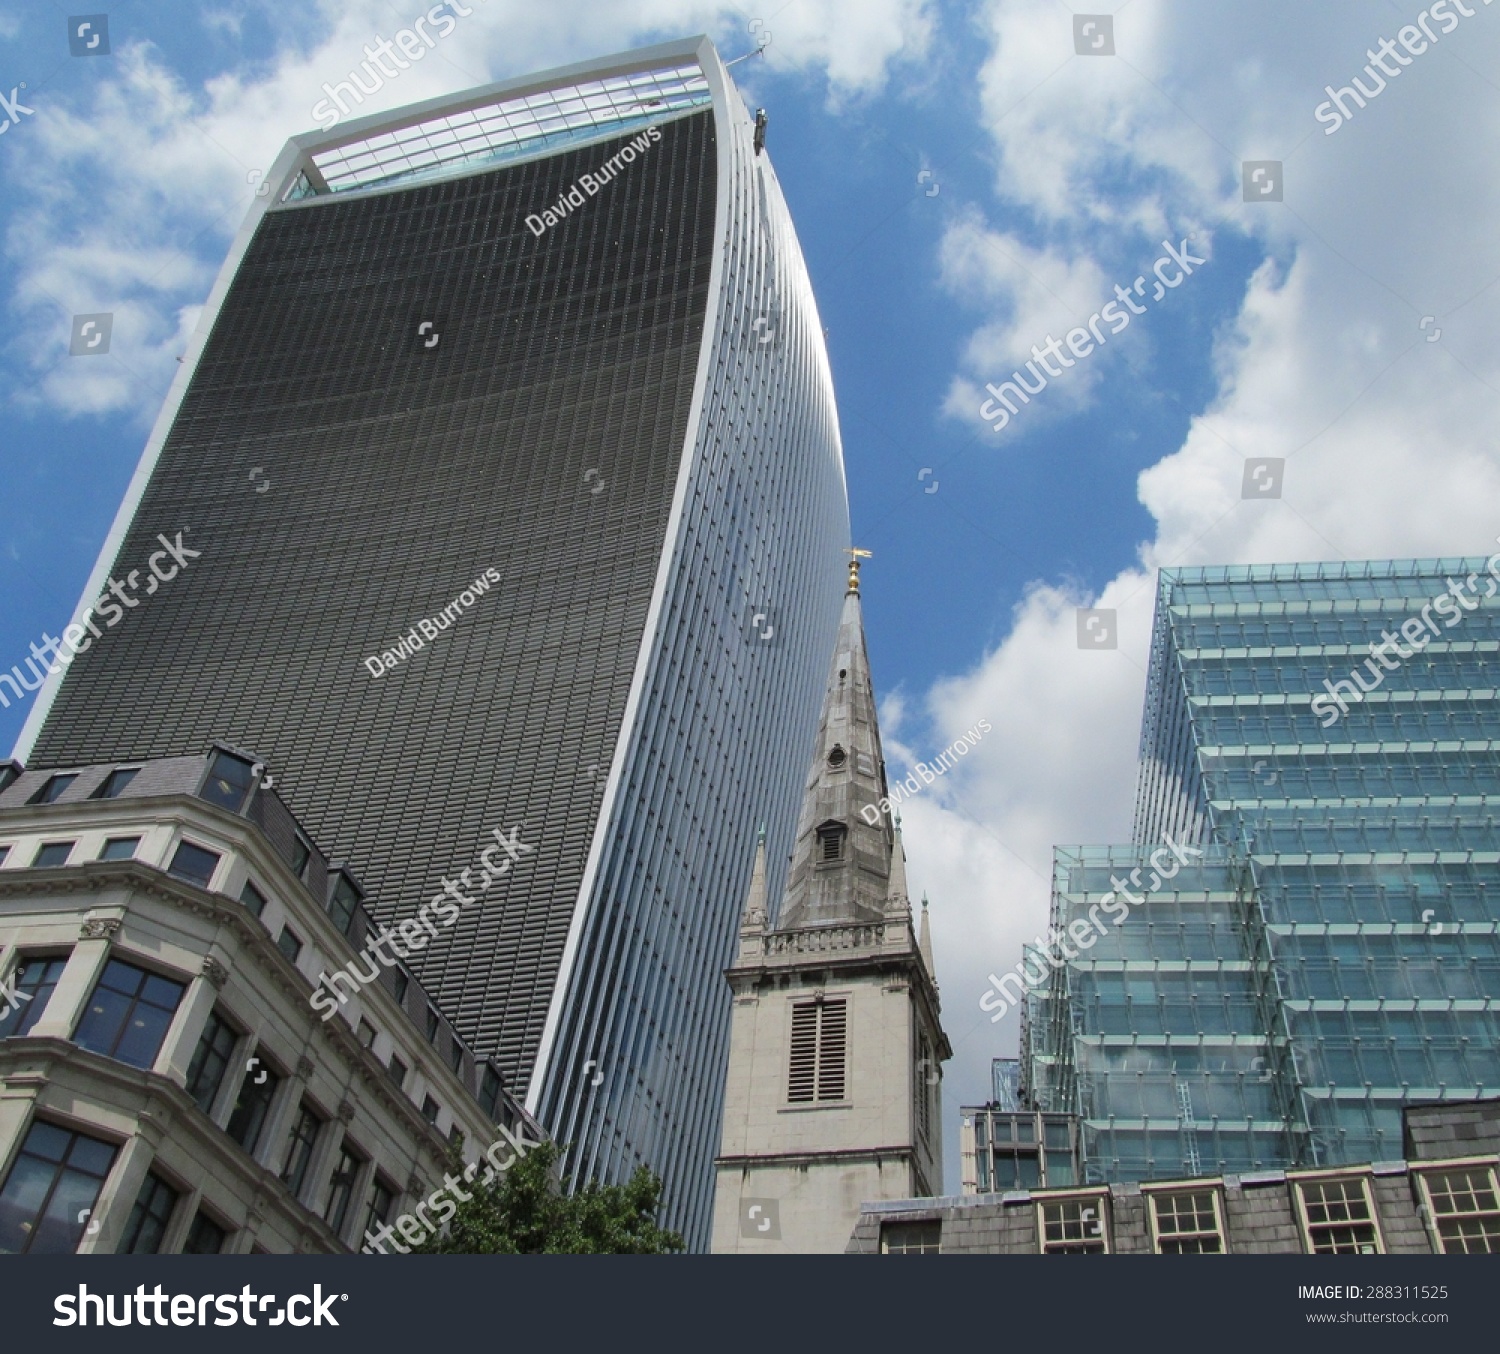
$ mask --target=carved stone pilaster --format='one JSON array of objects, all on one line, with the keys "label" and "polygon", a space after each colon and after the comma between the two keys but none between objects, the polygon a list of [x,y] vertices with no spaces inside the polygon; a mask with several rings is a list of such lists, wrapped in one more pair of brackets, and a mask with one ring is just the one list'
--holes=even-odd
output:
[{"label": "carved stone pilaster", "polygon": [[222,990],[226,983],[230,972],[223,963],[210,956],[205,956],[202,962],[202,972],[205,977],[215,989]]},{"label": "carved stone pilaster", "polygon": [[79,934],[79,940],[102,939],[109,939],[117,933],[121,925],[121,918],[90,917],[83,922]]}]

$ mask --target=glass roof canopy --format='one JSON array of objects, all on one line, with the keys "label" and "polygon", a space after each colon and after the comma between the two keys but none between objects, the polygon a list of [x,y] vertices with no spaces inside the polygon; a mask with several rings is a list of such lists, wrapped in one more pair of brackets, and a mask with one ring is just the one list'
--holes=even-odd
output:
[{"label": "glass roof canopy", "polygon": [[[462,173],[597,138],[711,102],[711,90],[699,63],[691,61],[667,67],[613,76],[501,100],[495,103],[435,117],[359,141],[314,152],[311,159],[331,192],[368,191],[398,183]],[[309,196],[316,191],[303,175],[286,200]]]}]

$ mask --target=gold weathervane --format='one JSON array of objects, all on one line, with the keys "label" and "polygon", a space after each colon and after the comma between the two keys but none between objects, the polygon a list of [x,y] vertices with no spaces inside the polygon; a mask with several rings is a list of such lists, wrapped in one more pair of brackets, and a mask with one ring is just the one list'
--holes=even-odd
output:
[{"label": "gold weathervane", "polygon": [[861,560],[872,558],[872,551],[856,548],[850,548],[846,551],[851,556],[847,591],[847,595],[859,596],[859,573]]}]

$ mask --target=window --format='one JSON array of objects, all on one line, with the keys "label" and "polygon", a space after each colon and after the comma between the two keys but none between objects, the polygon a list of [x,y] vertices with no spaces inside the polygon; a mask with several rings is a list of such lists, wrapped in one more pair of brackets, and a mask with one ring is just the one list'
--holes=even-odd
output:
[{"label": "window", "polygon": [[124,790],[134,779],[138,773],[138,768],[117,768],[110,773],[90,797],[94,799],[111,799],[120,796]]},{"label": "window", "polygon": [[240,900],[255,917],[260,918],[264,911],[267,901],[265,897],[253,883],[247,880],[243,885],[240,896]]},{"label": "window", "polygon": [[302,950],[302,941],[289,927],[284,926],[277,940],[277,948],[289,961],[295,964]]},{"label": "window", "polygon": [[1297,1182],[1297,1188],[1303,1219],[1305,1241],[1310,1254],[1376,1254],[1382,1252],[1366,1181],[1361,1177]]},{"label": "window", "polygon": [[449,1049],[449,1061],[452,1069],[456,1074],[461,1070],[464,1052],[462,1045],[456,1036],[450,1038]]},{"label": "window", "polygon": [[399,1088],[403,1088],[409,1069],[405,1063],[393,1053],[387,1068],[388,1074],[392,1082]]},{"label": "window", "polygon": [[1439,1172],[1422,1172],[1419,1177],[1443,1254],[1478,1253],[1500,1253],[1500,1193],[1496,1186],[1496,1173],[1493,1167],[1478,1165]]},{"label": "window", "polygon": [[835,745],[829,752],[827,760],[829,767],[835,769],[841,768],[845,763],[847,759],[845,751],[841,745]]},{"label": "window", "polygon": [[25,959],[19,964],[10,990],[16,1000],[9,1010],[0,1016],[0,1038],[26,1036],[39,1020],[64,970],[66,959],[62,957]]},{"label": "window", "polygon": [[373,1182],[366,1216],[365,1233],[369,1234],[379,1226],[388,1222],[396,1197],[396,1188],[377,1175]]},{"label": "window", "polygon": [[421,1110],[423,1116],[430,1124],[436,1124],[440,1108],[438,1103],[432,1096],[428,1095],[424,1098]]},{"label": "window", "polygon": [[73,849],[75,842],[61,842],[45,843],[39,849],[33,861],[33,868],[52,868],[66,865]]},{"label": "window", "polygon": [[77,778],[76,773],[52,775],[32,797],[28,803],[35,804],[50,804],[56,802]]},{"label": "window", "polygon": [[87,1215],[92,1212],[115,1155],[114,1145],[37,1120],[31,1126],[0,1192],[0,1254],[72,1254],[85,1234]]},{"label": "window", "polygon": [[324,1210],[325,1219],[336,1234],[342,1235],[348,1214],[358,1176],[365,1160],[347,1141],[342,1147],[338,1164],[331,1177],[327,1203]]},{"label": "window", "polygon": [[347,876],[341,872],[336,875],[328,906],[329,913],[340,932],[347,937],[352,927],[355,914],[361,901],[359,892]]},{"label": "window", "polygon": [[842,1101],[845,1094],[846,999],[799,1002],[792,1005],[792,1026],[788,1092],[788,1101],[795,1104],[816,1101]]},{"label": "window", "polygon": [[214,873],[220,858],[218,854],[186,841],[181,841],[167,870],[170,875],[206,889]]},{"label": "window", "polygon": [[215,1222],[205,1213],[200,1211],[195,1217],[183,1247],[183,1254],[220,1254],[228,1235],[227,1229]]},{"label": "window", "polygon": [[820,863],[830,863],[840,861],[843,857],[843,845],[847,830],[844,824],[829,822],[817,828],[817,847],[816,860]]},{"label": "window", "polygon": [[435,1045],[440,1027],[440,1019],[438,1014],[430,1005],[426,1010],[425,1022],[426,1036],[429,1042]]},{"label": "window", "polygon": [[394,993],[397,1003],[404,1007],[409,984],[408,975],[399,968],[394,968],[393,973]]},{"label": "window", "polygon": [[292,1129],[280,1177],[295,1196],[300,1196],[306,1178],[306,1174],[323,1121],[305,1100],[300,1105],[298,1115]]},{"label": "window", "polygon": [[940,1254],[941,1220],[926,1220],[913,1222],[890,1222],[882,1224],[880,1236],[882,1254]]},{"label": "window", "polygon": [[279,1076],[268,1068],[259,1055],[250,1060],[226,1129],[228,1136],[247,1152],[253,1154],[280,1080]]},{"label": "window", "polygon": [[500,1075],[493,1066],[486,1066],[482,1076],[479,1094],[479,1102],[489,1118],[493,1120],[496,1116],[499,1104],[502,1087]]},{"label": "window", "polygon": [[0,845],[0,865],[3,865],[8,856],[10,849],[10,845]]},{"label": "window", "polygon": [[155,1254],[159,1252],[173,1212],[179,1199],[178,1193],[153,1172],[147,1175],[132,1210],[117,1254]]},{"label": "window", "polygon": [[239,1036],[235,1029],[216,1011],[210,1015],[187,1071],[186,1090],[205,1114],[210,1113],[221,1086]]},{"label": "window", "polygon": [[219,750],[213,756],[207,777],[198,797],[235,813],[239,812],[253,783],[253,764],[247,760]]},{"label": "window", "polygon": [[360,1044],[363,1048],[372,1049],[376,1036],[376,1028],[366,1019],[361,1016],[358,1026],[358,1036]]},{"label": "window", "polygon": [[98,859],[108,861],[133,859],[141,839],[137,837],[127,837],[125,838],[111,838],[106,841]]},{"label": "window", "polygon": [[914,1089],[915,1115],[919,1137],[924,1141],[930,1140],[931,1126],[932,1087],[929,1083],[930,1070],[934,1067],[931,1045],[925,1034],[919,1034],[918,1043],[920,1056],[914,1068]]},{"label": "window", "polygon": [[1222,1254],[1225,1248],[1216,1189],[1176,1192],[1149,1192],[1156,1254]]},{"label": "window", "polygon": [[305,882],[307,869],[311,858],[311,847],[299,836],[294,839],[291,860],[291,867],[294,874]]},{"label": "window", "polygon": [[1108,1253],[1108,1241],[1104,1220],[1104,1195],[1040,1202],[1038,1220],[1042,1254]]},{"label": "window", "polygon": [[139,1068],[149,1068],[155,1062],[169,1025],[185,989],[185,985],[120,960],[111,960],[106,965],[74,1034],[74,1041],[81,1047]]}]

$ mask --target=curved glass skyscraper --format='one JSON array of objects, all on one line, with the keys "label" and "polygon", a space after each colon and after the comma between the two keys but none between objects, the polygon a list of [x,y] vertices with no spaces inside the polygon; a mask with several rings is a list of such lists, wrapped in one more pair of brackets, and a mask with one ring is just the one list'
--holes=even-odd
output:
[{"label": "curved glass skyscraper", "polygon": [[[477,1052],[494,1054],[581,1173],[618,1179],[644,1161],[665,1177],[668,1221],[706,1245],[728,1016],[723,977],[763,818],[773,861],[785,862],[838,617],[848,511],[831,379],[809,280],[760,132],[707,39],[666,45],[336,125],[287,144],[233,247],[75,619],[87,628],[111,582],[146,561],[161,534],[199,553],[180,577],[141,597],[45,690],[17,751],[34,767],[200,753],[216,738],[253,750],[275,773],[277,790],[359,877],[381,922],[411,918],[500,836],[531,848],[415,961],[421,978]],[[357,111],[354,86],[337,84],[320,116]]]}]

